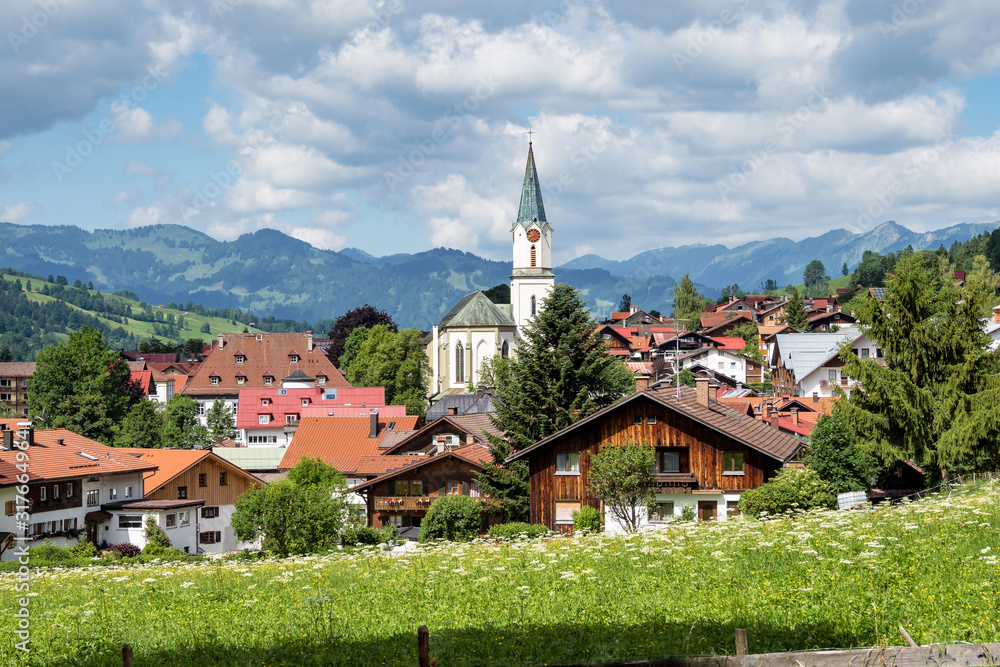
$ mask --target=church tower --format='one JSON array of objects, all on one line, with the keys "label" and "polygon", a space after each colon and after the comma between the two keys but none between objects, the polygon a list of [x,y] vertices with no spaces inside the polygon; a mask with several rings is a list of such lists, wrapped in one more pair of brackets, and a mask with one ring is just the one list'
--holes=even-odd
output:
[{"label": "church tower", "polygon": [[541,309],[541,303],[554,286],[555,277],[552,271],[551,248],[552,227],[546,220],[541,191],[534,160],[532,145],[530,141],[522,192],[517,218],[512,227],[513,259],[513,272],[511,278],[511,313],[520,333]]}]

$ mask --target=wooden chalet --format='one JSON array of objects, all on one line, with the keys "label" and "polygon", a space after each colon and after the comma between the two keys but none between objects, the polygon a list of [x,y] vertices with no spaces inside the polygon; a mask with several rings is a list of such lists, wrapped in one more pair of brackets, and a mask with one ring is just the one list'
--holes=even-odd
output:
[{"label": "wooden chalet", "polygon": [[759,487],[799,454],[803,442],[724,404],[719,403],[707,379],[699,378],[697,388],[656,387],[638,392],[514,454],[507,461],[526,460],[530,476],[530,520],[564,532],[572,531],[572,513],[586,504],[602,510],[607,530],[616,531],[621,528],[604,512],[600,501],[587,492],[590,459],[604,447],[647,442],[655,447],[658,488],[655,509],[649,521],[657,522],[682,514],[682,508],[689,505],[702,520],[725,519],[735,508],[743,491]]}]

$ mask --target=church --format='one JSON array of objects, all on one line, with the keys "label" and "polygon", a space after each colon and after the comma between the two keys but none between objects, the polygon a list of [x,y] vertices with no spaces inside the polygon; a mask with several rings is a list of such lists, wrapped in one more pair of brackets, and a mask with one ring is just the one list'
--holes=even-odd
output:
[{"label": "church", "polygon": [[540,310],[542,301],[554,287],[555,277],[552,268],[552,227],[546,219],[531,142],[530,141],[518,215],[512,226],[513,269],[510,281],[510,304],[494,304],[480,291],[466,295],[433,327],[429,337],[427,353],[432,367],[430,395],[432,403],[444,395],[474,392],[480,380],[479,373],[483,361],[497,355],[507,357],[517,349],[523,330]]}]

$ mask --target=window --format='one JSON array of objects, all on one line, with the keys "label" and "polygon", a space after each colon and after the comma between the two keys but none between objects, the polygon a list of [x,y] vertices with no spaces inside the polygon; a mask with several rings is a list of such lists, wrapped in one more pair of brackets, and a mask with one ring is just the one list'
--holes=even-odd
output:
[{"label": "window", "polygon": [[132,497],[132,493],[133,487],[131,486],[126,486],[125,489],[125,498],[130,498]]},{"label": "window", "polygon": [[265,407],[269,405],[270,403],[269,399],[267,398],[263,398],[261,401],[261,405]]},{"label": "window", "polygon": [[837,371],[835,370],[829,370],[828,373],[828,377],[829,381],[834,382],[836,382],[837,378]]},{"label": "window", "polygon": [[723,475],[744,475],[744,452],[723,452]]},{"label": "window", "polygon": [[577,452],[556,452],[556,474],[580,474],[580,454]]},{"label": "window", "polygon": [[265,385],[271,385],[273,381],[273,376],[267,375],[263,377],[263,380]]},{"label": "window", "polygon": [[277,436],[260,436],[252,435],[248,437],[248,444],[277,444]]},{"label": "window", "polygon": [[447,495],[462,495],[462,486],[461,482],[457,481],[447,481]]},{"label": "window", "polygon": [[16,512],[16,501],[12,500],[5,503],[5,516],[14,516]]},{"label": "window", "polygon": [[581,503],[578,501],[555,501],[555,524],[572,525],[573,521],[572,513],[581,510]]},{"label": "window", "polygon": [[177,489],[177,499],[187,499],[187,486],[178,486]]},{"label": "window", "polygon": [[656,521],[662,521],[671,519],[674,515],[674,502],[662,502],[655,505],[651,516],[651,520]]},{"label": "window", "polygon": [[268,424],[270,420],[270,416],[268,415],[259,415],[259,422],[257,422],[261,425],[265,425]]},{"label": "window", "polygon": [[530,251],[530,266],[535,268],[536,264],[536,247],[532,244]]},{"label": "window", "polygon": [[226,473],[225,471],[220,471],[219,476],[219,485],[222,486],[226,486],[227,484]]},{"label": "window", "polygon": [[165,524],[166,528],[172,528],[176,526],[176,514],[167,514],[165,518]]},{"label": "window", "polygon": [[465,379],[464,368],[465,355],[464,354],[464,348],[460,340],[456,345],[455,352],[455,383],[464,383]]},{"label": "window", "polygon": [[218,385],[219,383],[220,378],[217,376],[212,376],[210,379],[210,384],[213,385]]},{"label": "window", "polygon": [[723,370],[725,367],[725,362],[720,362],[722,361],[718,362],[718,368],[719,370]]},{"label": "window", "polygon": [[198,473],[198,487],[207,487],[207,473]]},{"label": "window", "polygon": [[43,486],[40,487],[40,501],[46,501],[47,499],[47,487]]},{"label": "window", "polygon": [[286,414],[285,416],[286,420],[286,424],[297,424],[299,420],[299,414]]},{"label": "window", "polygon": [[301,403],[302,407],[307,407],[309,404],[309,399],[302,399]]},{"label": "window", "polygon": [[219,507],[215,506],[216,507],[203,507],[201,510],[201,518],[206,519],[216,518],[220,516],[220,511]]},{"label": "window", "polygon": [[235,363],[238,364],[243,364],[245,360],[245,356],[243,355],[236,355],[235,358]]},{"label": "window", "polygon": [[74,490],[74,486],[73,482],[68,482],[66,486],[66,492],[67,498],[72,498]]},{"label": "window", "polygon": [[642,416],[638,414],[634,414],[632,418],[632,421],[633,425],[638,425],[642,424]]},{"label": "window", "polygon": [[731,369],[735,369],[737,365],[736,362],[730,362],[730,367]]},{"label": "window", "polygon": [[117,498],[117,489],[115,488],[110,488],[108,491],[108,496],[109,500],[116,500]]},{"label": "window", "polygon": [[509,358],[509,346],[507,341],[503,341],[501,349],[501,354],[502,358]]},{"label": "window", "polygon": [[123,514],[118,516],[118,528],[138,528],[142,527],[142,515],[127,515]]},{"label": "window", "polygon": [[423,481],[410,481],[410,495],[415,497],[419,497],[424,495],[423,490]]},{"label": "window", "polygon": [[537,315],[536,314],[536,297],[532,294],[530,301],[531,306],[530,311],[531,316]]},{"label": "window", "polygon": [[657,472],[662,473],[675,473],[680,472],[680,456],[679,452],[673,451],[657,451]]},{"label": "window", "polygon": [[860,353],[861,351],[861,355],[860,355],[862,359],[869,358],[870,354],[870,349],[868,348],[861,348]]},{"label": "window", "polygon": [[179,511],[178,514],[179,526],[185,526],[189,525],[190,521],[190,515],[189,511]]},{"label": "window", "polygon": [[289,362],[292,363],[298,363],[299,361],[299,356],[297,355],[291,354],[293,355],[289,355]]},{"label": "window", "polygon": [[236,377],[236,381],[238,385],[242,385],[245,384],[245,380],[246,380],[245,376],[240,375]]},{"label": "window", "polygon": [[317,376],[317,384],[322,385],[326,384],[326,376],[322,375],[318,375],[320,376]]},{"label": "window", "polygon": [[95,506],[99,504],[99,490],[89,490],[86,494],[86,503],[88,507]]},{"label": "window", "polygon": [[221,531],[208,531],[200,533],[199,538],[199,542],[202,544],[213,544],[221,542]]},{"label": "window", "polygon": [[653,416],[647,416],[646,420],[646,424],[653,425],[657,423],[657,419],[655,415]]},{"label": "window", "polygon": [[404,496],[408,495],[409,491],[409,485],[407,481],[402,481],[396,480],[393,485],[394,491],[394,495]]}]

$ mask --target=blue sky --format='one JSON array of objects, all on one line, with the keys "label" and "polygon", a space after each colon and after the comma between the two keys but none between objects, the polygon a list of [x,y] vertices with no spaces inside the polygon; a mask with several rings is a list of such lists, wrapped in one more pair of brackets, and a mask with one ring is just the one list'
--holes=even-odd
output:
[{"label": "blue sky", "polygon": [[268,226],[330,250],[354,245],[376,255],[448,246],[499,259],[509,258],[509,231],[517,206],[530,125],[548,216],[554,227],[557,264],[590,251],[619,260],[651,248],[701,242],[735,244],[779,235],[799,239],[840,227],[859,232],[890,219],[917,230],[1000,219],[1000,48],[1000,4],[993,2],[676,0],[667,4],[577,0],[465,4],[451,0],[217,0],[104,0],[6,0],[0,13],[0,220],[29,224],[71,224],[90,229],[177,223],[225,240]]}]

